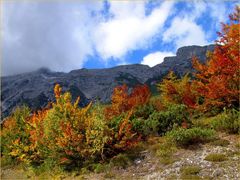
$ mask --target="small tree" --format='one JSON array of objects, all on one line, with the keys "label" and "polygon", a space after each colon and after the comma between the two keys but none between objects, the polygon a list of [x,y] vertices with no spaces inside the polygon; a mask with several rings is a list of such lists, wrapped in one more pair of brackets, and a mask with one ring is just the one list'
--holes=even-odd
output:
[{"label": "small tree", "polygon": [[240,24],[239,25],[240,17],[240,8],[236,6],[235,12],[229,16],[230,20],[230,24],[222,24],[222,32],[218,32],[219,40],[216,41],[216,45],[213,53],[209,53],[207,62],[205,65],[200,63],[196,58],[193,59],[193,63],[194,67],[197,71],[196,76],[197,80],[195,82],[199,95],[203,97],[204,101],[202,105],[203,110],[206,111],[213,107],[221,108],[226,107],[239,107],[239,98],[240,66],[240,57],[239,53],[240,45],[240,30],[239,32]]}]

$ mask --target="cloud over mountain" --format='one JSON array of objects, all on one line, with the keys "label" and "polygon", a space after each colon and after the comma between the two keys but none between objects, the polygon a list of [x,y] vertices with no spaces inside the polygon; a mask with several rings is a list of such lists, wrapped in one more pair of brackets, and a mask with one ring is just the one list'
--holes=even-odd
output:
[{"label": "cloud over mountain", "polygon": [[[219,3],[199,1],[194,1],[190,3],[170,1],[125,1],[121,2],[117,1],[107,1],[91,2],[83,1],[79,2],[75,1],[67,2],[31,2],[5,1],[1,3],[2,13],[2,23],[3,27],[1,31],[2,35],[2,74],[7,75],[25,72],[35,70],[41,67],[47,67],[56,71],[68,71],[88,66],[94,59],[93,68],[107,67],[119,64],[136,63],[137,58],[139,63],[151,55],[154,51],[163,54],[167,52],[175,54],[176,49],[181,46],[194,44],[203,45],[211,42],[215,39],[216,29],[219,28],[219,22],[225,20],[226,15],[235,4],[226,2]],[[155,64],[155,58],[150,63],[148,59],[149,65]],[[94,66],[94,63],[99,65]]]}]

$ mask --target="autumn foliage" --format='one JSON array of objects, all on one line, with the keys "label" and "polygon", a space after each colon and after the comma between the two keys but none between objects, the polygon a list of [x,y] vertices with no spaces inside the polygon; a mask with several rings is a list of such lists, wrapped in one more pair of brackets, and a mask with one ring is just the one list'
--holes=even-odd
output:
[{"label": "autumn foliage", "polygon": [[158,88],[161,94],[161,98],[162,102],[165,106],[168,106],[169,103],[176,104],[183,104],[192,109],[196,108],[198,99],[196,92],[189,76],[187,75],[186,75],[181,79],[177,79],[177,78],[172,71],[167,75],[167,77],[161,82],[163,83],[158,84]]},{"label": "autumn foliage", "polygon": [[112,140],[109,146],[114,152],[115,154],[121,152],[126,151],[124,150],[130,149],[136,145],[141,139],[141,135],[135,132],[134,131],[132,127],[132,122],[131,124],[130,117],[131,117],[133,112],[132,113],[132,110],[126,114],[122,120],[121,118],[121,120],[117,126],[116,129],[112,135]]},{"label": "autumn foliage", "polygon": [[[110,125],[114,130],[115,128],[115,133],[113,135],[112,141],[110,146],[114,150],[118,152],[122,151],[130,148],[137,144],[137,143],[141,138],[141,134],[139,134],[133,131],[133,126],[130,120],[131,117],[136,108],[140,106],[144,105],[148,103],[150,98],[150,91],[147,85],[136,86],[130,93],[128,88],[124,83],[124,85],[116,87],[113,92],[111,104],[105,108],[104,113],[106,118],[110,124]],[[114,117],[117,118],[122,116],[119,115],[126,113],[123,117],[117,124],[116,126],[112,126],[115,120]]]},{"label": "autumn foliage", "polygon": [[222,32],[218,32],[219,38],[216,42],[215,49],[211,54],[209,51],[206,64],[201,64],[196,57],[193,57],[193,66],[196,70],[194,80],[192,80],[186,75],[181,79],[177,79],[173,72],[170,72],[166,78],[157,86],[161,94],[161,99],[164,104],[172,103],[175,104],[183,104],[192,109],[197,109],[204,112],[208,111],[214,108],[217,108],[223,110],[224,107],[229,108],[234,108],[239,107],[239,98],[240,92],[239,88],[240,76],[240,57],[239,53],[240,46],[239,42],[240,38],[240,32],[239,30],[240,26],[239,22],[240,16],[240,10],[237,6],[235,12],[229,16],[230,20],[230,24],[222,24]]},{"label": "autumn foliage", "polygon": [[[48,167],[58,166],[69,167],[67,166],[81,167],[88,162],[103,162],[107,159],[112,158],[118,154],[132,148],[141,140],[145,139],[154,133],[159,135],[163,135],[173,129],[181,127],[181,132],[185,135],[186,130],[192,126],[191,118],[194,113],[198,116],[214,108],[225,109],[226,113],[222,113],[214,122],[218,128],[229,129],[233,132],[239,132],[240,126],[239,118],[237,118],[239,105],[240,60],[239,53],[240,46],[239,41],[240,36],[239,29],[240,9],[236,8],[235,12],[230,17],[230,23],[222,25],[222,32],[218,33],[219,37],[213,52],[208,54],[207,64],[202,64],[195,58],[193,58],[193,65],[196,71],[192,79],[188,74],[181,78],[177,78],[172,71],[157,86],[161,96],[154,97],[150,100],[151,93],[147,85],[139,85],[131,89],[126,86],[125,84],[114,88],[110,105],[102,105],[89,103],[86,107],[79,107],[80,96],[73,102],[72,95],[68,92],[62,92],[60,85],[56,84],[54,88],[55,102],[50,102],[48,107],[33,113],[28,107],[17,108],[14,113],[5,119],[1,126],[1,157],[7,157],[15,161],[38,167],[43,165],[50,161],[52,162]],[[201,131],[193,131],[194,135]],[[178,138],[179,133],[174,135]],[[192,135],[188,133],[191,140]]]},{"label": "autumn foliage", "polygon": [[[96,150],[89,147],[92,142],[89,140],[92,133],[87,131],[92,122],[92,117],[87,114],[91,105],[91,104],[84,108],[78,108],[79,97],[72,105],[71,100],[71,94],[67,92],[63,94],[61,92],[61,87],[57,84],[54,89],[56,99],[56,103],[52,103],[52,108],[36,112],[32,115],[29,114],[23,117],[20,111],[20,115],[16,116],[11,117],[13,122],[11,126],[8,123],[12,121],[5,121],[8,128],[4,128],[3,136],[2,137],[4,143],[7,139],[6,136],[11,128],[18,129],[21,134],[16,133],[15,137],[10,138],[12,142],[10,142],[11,146],[5,145],[9,149],[1,151],[6,155],[9,155],[21,161],[32,163],[36,162],[40,163],[44,161],[44,159],[49,158],[55,159],[57,165],[66,162],[77,161],[86,157],[88,157],[95,153],[99,153],[101,149]],[[18,116],[21,121],[16,121]]]},{"label": "autumn foliage", "polygon": [[[97,105],[93,107],[91,103],[83,108],[78,107],[79,99],[72,103],[71,93],[67,92],[63,93],[61,87],[57,84],[54,89],[56,102],[51,103],[51,108],[41,110],[32,114],[31,116],[29,108],[23,108],[18,110],[3,123],[1,134],[1,139],[3,143],[3,147],[1,150],[1,154],[5,156],[9,156],[21,162],[29,164],[43,164],[48,158],[53,159],[56,165],[61,165],[76,164],[81,165],[82,162],[91,159],[104,159],[104,157],[111,157],[136,145],[136,143],[140,140],[140,136],[132,130],[132,125],[129,120],[132,114],[132,110],[123,118],[119,122],[115,128],[113,128],[111,121],[106,121],[101,107]],[[135,90],[130,95],[132,101],[129,101],[130,106],[134,108],[136,102],[140,104],[145,100],[141,98],[137,100],[134,94],[139,95],[139,90]]]},{"label": "autumn foliage", "polygon": [[196,76],[197,80],[195,82],[199,95],[204,98],[204,102],[202,106],[202,110],[206,111],[212,107],[217,107],[221,108],[225,107],[229,108],[234,107],[239,107],[239,99],[240,65],[240,57],[239,53],[240,47],[240,30],[239,32],[240,24],[239,22],[240,18],[240,10],[237,6],[235,12],[229,16],[230,20],[230,24],[222,24],[222,32],[218,33],[220,39],[216,41],[216,45],[213,53],[209,54],[207,64],[201,64],[195,57],[193,60],[193,65],[197,71]]},{"label": "autumn foliage", "polygon": [[105,115],[107,119],[110,119],[115,116],[119,115],[124,112],[126,112],[132,110],[138,106],[144,105],[145,104],[149,101],[151,94],[149,89],[147,85],[136,86],[136,87],[132,89],[131,93],[129,93],[129,91],[128,87],[124,84],[124,85],[116,87],[113,92],[111,104],[108,108],[107,106],[105,110]]}]

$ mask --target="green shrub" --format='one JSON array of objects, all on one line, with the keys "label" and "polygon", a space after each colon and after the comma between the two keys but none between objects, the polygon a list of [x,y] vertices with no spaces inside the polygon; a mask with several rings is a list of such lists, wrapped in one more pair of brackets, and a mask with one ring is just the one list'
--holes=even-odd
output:
[{"label": "green shrub", "polygon": [[157,150],[156,151],[157,156],[162,157],[168,157],[172,156],[175,151],[176,153],[177,147],[176,149],[175,143],[174,145],[171,141],[167,141],[166,139],[166,141],[160,144],[159,145]]},{"label": "green shrub", "polygon": [[212,153],[212,154],[207,155],[205,158],[205,160],[215,162],[219,162],[227,160],[227,158],[225,154]]},{"label": "green shrub", "polygon": [[194,175],[198,174],[201,170],[202,169],[198,166],[187,166],[182,168],[181,167],[181,171],[182,175]]},{"label": "green shrub", "polygon": [[10,156],[1,156],[1,163],[0,161],[1,165],[1,169],[2,168],[6,166],[12,166],[16,165],[16,163],[12,157]]},{"label": "green shrub", "polygon": [[117,131],[121,123],[124,118],[125,115],[126,117],[126,114],[122,113],[124,114],[122,114],[118,116],[113,117],[108,123],[108,126],[112,129],[114,130],[112,131]]},{"label": "green shrub", "polygon": [[159,159],[159,162],[163,164],[164,165],[168,165],[173,163],[176,162],[176,161],[177,160],[172,157],[163,157]]},{"label": "green shrub", "polygon": [[212,128],[211,122],[213,118],[214,117],[200,117],[202,118],[192,119],[193,127],[208,128]]},{"label": "green shrub", "polygon": [[133,162],[137,159],[141,159],[143,158],[141,152],[146,149],[146,145],[140,142],[135,146],[133,148],[129,149],[122,153],[119,153],[119,154],[115,156],[110,159],[110,163],[108,165],[112,167],[116,167],[125,168],[133,164]]},{"label": "green shrub", "polygon": [[106,165],[98,163],[99,164],[96,164],[94,168],[94,172],[99,173],[106,171],[107,168]]},{"label": "green shrub", "polygon": [[188,113],[185,105],[171,105],[165,110],[167,111],[159,111],[161,112],[154,111],[149,117],[145,124],[148,133],[157,133],[161,135],[166,133],[166,132],[170,130],[175,126],[173,125],[180,126],[181,126],[184,121],[188,123],[188,119],[189,115]]},{"label": "green shrub", "polygon": [[140,117],[144,119],[148,119],[150,115],[154,112],[154,106],[151,104],[144,104],[146,105],[139,106],[137,107],[133,115],[132,114],[132,118],[138,118]]},{"label": "green shrub", "polygon": [[182,167],[180,171],[181,171],[181,179],[186,180],[194,180],[203,179],[199,176],[198,175],[201,170],[201,167],[195,165],[191,165],[191,166]]},{"label": "green shrub", "polygon": [[120,154],[122,153],[119,154],[111,159],[110,161],[110,165],[111,167],[115,167],[124,168],[124,169],[132,164],[133,162],[131,158],[129,158],[127,154]]},{"label": "green shrub", "polygon": [[148,131],[149,129],[146,124],[146,122],[150,115],[154,112],[154,108],[152,104],[145,104],[147,105],[140,106],[137,108],[131,117],[131,120],[130,118],[133,127],[132,127],[135,132],[137,132],[145,137],[146,136],[150,133]]},{"label": "green shrub", "polygon": [[171,164],[171,163],[175,162],[176,158],[173,156],[177,149],[176,145],[170,141],[165,137],[164,136],[162,137],[156,138],[156,137],[148,139],[148,148],[152,154],[158,158],[159,158],[159,162],[160,162],[165,165],[167,164]]},{"label": "green shrub", "polygon": [[132,127],[134,131],[139,133],[140,134],[145,136],[148,135],[148,129],[145,124],[146,124],[146,120],[140,117],[136,118],[135,118],[131,120],[132,126],[134,127]]},{"label": "green shrub", "polygon": [[46,158],[41,164],[36,166],[31,166],[34,167],[29,169],[32,169],[35,175],[40,176],[38,175],[43,175],[45,173],[50,174],[48,175],[53,174],[58,174],[62,172],[63,170],[64,169],[60,166],[58,166],[58,164],[55,159],[50,158]]},{"label": "green shrub", "polygon": [[212,142],[211,141],[211,145],[220,146],[226,147],[227,146],[230,144],[228,140],[223,139],[219,139],[217,140],[216,140]]},{"label": "green shrub", "polygon": [[240,134],[240,111],[233,109],[229,110],[225,110],[223,113],[216,115],[218,116],[213,117],[211,121],[210,122],[211,125],[215,130],[222,131],[230,133],[236,133]]},{"label": "green shrub", "polygon": [[198,143],[202,143],[207,142],[214,139],[215,137],[215,131],[210,129],[202,129],[197,127],[193,127],[195,128],[187,129],[181,128],[173,130],[167,133],[167,137],[174,142],[179,146],[185,146]]},{"label": "green shrub", "polygon": [[196,128],[197,127],[212,128],[218,131],[219,131],[236,134],[237,132],[239,135],[240,131],[240,113],[239,111],[234,109],[229,109],[231,110],[223,110],[225,111],[221,113],[216,115],[217,116],[209,117],[200,118],[193,120],[193,123]]},{"label": "green shrub", "polygon": [[95,163],[94,161],[92,162],[85,162],[85,165],[83,167],[85,168],[82,168],[82,170],[90,172],[100,173],[105,172],[110,168],[110,165],[106,163]]}]

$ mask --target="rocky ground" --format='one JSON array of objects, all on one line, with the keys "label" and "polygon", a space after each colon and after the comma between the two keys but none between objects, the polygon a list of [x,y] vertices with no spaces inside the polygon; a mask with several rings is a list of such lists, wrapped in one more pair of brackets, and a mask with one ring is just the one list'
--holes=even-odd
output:
[{"label": "rocky ground", "polygon": [[[134,164],[126,169],[117,169],[113,170],[107,174],[92,174],[84,177],[90,179],[143,179],[150,180],[161,179],[227,179],[236,180],[240,179],[240,150],[239,143],[240,137],[233,135],[227,135],[221,134],[219,138],[229,141],[229,144],[222,146],[211,143],[209,143],[202,145],[191,147],[188,149],[178,149],[174,155],[174,162],[166,165],[162,163],[160,158],[153,155],[148,151],[143,152],[144,159],[135,159]],[[219,162],[213,162],[205,160],[206,155],[213,154],[225,154],[227,159]],[[199,170],[199,172],[190,173],[183,174],[182,170],[186,167],[197,167]]]},{"label": "rocky ground", "polygon": [[[143,179],[196,179],[200,178],[205,179],[240,179],[240,164],[239,147],[236,147],[236,143],[232,141],[228,146],[224,147],[210,144],[202,145],[192,150],[179,150],[176,154],[180,159],[175,162],[167,166],[163,169],[144,176]],[[213,154],[225,154],[228,159],[218,162],[213,162],[205,160],[208,155]],[[184,167],[191,167],[191,166],[195,167],[199,167],[199,172],[194,175],[188,174],[184,176],[181,171]],[[226,136],[228,137],[223,137],[226,139],[233,138],[230,136]]]},{"label": "rocky ground", "polygon": [[[153,154],[149,148],[141,152],[139,158],[135,159],[133,163],[125,169],[121,168],[113,168],[108,170],[103,173],[88,173],[83,175],[75,174],[70,176],[62,175],[53,178],[56,179],[64,179],[68,180],[73,179],[87,179],[91,180],[112,179],[144,179],[148,180],[163,179],[225,179],[237,180],[240,179],[240,137],[235,135],[220,134],[221,142],[211,142],[206,144],[190,147],[186,149],[178,148],[172,156],[170,161],[162,161],[160,157]],[[27,176],[27,175],[23,170],[17,169],[7,168],[1,171],[1,179],[39,179],[41,178]],[[205,159],[209,154],[222,155],[214,159],[207,160]]]}]

